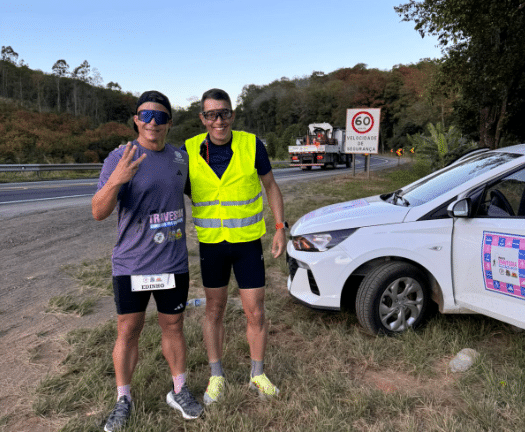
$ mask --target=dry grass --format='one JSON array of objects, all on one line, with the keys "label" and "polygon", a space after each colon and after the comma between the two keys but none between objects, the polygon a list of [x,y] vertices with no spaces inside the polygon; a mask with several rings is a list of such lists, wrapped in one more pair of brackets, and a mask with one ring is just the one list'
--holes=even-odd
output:
[{"label": "dry grass", "polygon": [[[277,399],[264,403],[247,389],[250,360],[245,335],[245,319],[241,310],[234,304],[229,305],[226,314],[226,337],[223,361],[228,381],[227,396],[223,403],[208,408],[203,419],[187,422],[165,404],[164,398],[169,388],[169,371],[160,351],[160,336],[155,314],[149,316],[141,341],[141,359],[132,383],[136,411],[127,430],[134,431],[331,431],[448,431],[517,431],[525,422],[524,388],[525,354],[525,335],[500,322],[481,316],[434,316],[423,329],[394,338],[370,337],[362,332],[354,315],[349,312],[334,313],[314,311],[295,303],[287,294],[284,258],[274,259],[268,255],[266,259],[268,282],[266,308],[270,327],[265,369],[270,378],[280,387],[281,394]],[[69,335],[70,354],[64,363],[62,374],[47,377],[38,388],[33,409],[40,415],[50,417],[66,417],[67,423],[63,431],[99,431],[115,399],[114,380],[111,352],[115,336],[115,322],[110,322],[98,329],[78,331]],[[392,190],[410,181],[408,174],[396,172],[386,176],[373,175],[371,179],[346,177],[306,185],[284,186],[288,221],[293,222],[302,214],[319,206]],[[186,311],[185,328],[188,347],[188,376],[190,388],[201,398],[206,386],[209,372],[200,327],[204,309],[195,307]],[[448,361],[463,347],[472,347],[482,354],[473,369],[459,375],[452,375],[447,368]],[[201,297],[195,238],[189,237],[192,285],[189,297]],[[269,250],[271,231],[265,238],[265,250]],[[237,296],[237,291],[231,287],[231,296]]]},{"label": "dry grass", "polygon": [[29,172],[0,172],[0,183],[32,182],[48,180],[82,179],[88,178],[97,179],[100,173],[100,170],[93,170],[79,171],[76,170],[72,171],[47,171],[37,172],[33,171]]}]

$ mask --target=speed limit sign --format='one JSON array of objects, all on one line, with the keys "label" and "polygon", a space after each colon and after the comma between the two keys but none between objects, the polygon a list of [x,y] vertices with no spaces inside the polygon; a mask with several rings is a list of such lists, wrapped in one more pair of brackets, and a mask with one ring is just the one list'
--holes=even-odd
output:
[{"label": "speed limit sign", "polygon": [[368,132],[372,129],[374,124],[374,120],[372,116],[369,112],[365,111],[358,111],[353,117],[351,121],[352,128],[356,133],[360,134],[364,134]]},{"label": "speed limit sign", "polygon": [[347,116],[346,134],[345,145],[345,153],[370,154],[378,154],[380,114],[380,108],[361,108],[359,109],[347,109]]}]

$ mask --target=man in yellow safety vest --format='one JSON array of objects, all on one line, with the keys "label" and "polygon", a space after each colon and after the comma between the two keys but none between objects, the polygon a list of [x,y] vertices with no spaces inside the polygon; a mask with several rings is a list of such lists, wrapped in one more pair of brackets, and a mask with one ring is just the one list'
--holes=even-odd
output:
[{"label": "man in yellow safety vest", "polygon": [[262,370],[267,338],[267,324],[264,311],[265,277],[264,262],[261,238],[266,231],[263,213],[262,181],[276,225],[276,232],[273,238],[272,253],[276,259],[284,252],[286,243],[283,199],[281,192],[274,178],[264,144],[253,134],[231,130],[235,117],[228,93],[219,89],[211,89],[203,94],[201,102],[202,111],[199,116],[207,131],[186,141],[185,148],[189,156],[189,178],[191,186],[192,216],[198,234],[201,263],[201,273],[206,296],[206,310],[203,325],[204,338],[211,370],[211,376],[204,397],[205,404],[216,402],[223,394],[225,379],[221,361],[224,335],[223,319],[228,297],[228,285],[232,267],[240,290],[240,295],[247,320],[247,335],[252,363],[250,387],[258,392],[261,397],[276,396],[280,391],[270,381]]}]

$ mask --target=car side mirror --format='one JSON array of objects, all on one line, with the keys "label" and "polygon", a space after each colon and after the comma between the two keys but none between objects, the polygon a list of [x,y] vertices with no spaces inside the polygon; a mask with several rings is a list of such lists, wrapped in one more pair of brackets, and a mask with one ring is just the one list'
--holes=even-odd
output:
[{"label": "car side mirror", "polygon": [[451,203],[447,208],[447,212],[450,217],[464,217],[462,218],[470,217],[471,211],[471,202],[470,198],[464,198],[457,201]]}]

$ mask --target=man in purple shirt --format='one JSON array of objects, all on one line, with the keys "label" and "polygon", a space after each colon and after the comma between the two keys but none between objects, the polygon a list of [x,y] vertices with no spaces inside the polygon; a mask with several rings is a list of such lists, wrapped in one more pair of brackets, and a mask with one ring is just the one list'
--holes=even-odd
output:
[{"label": "man in purple shirt", "polygon": [[113,353],[117,390],[117,402],[105,426],[105,432],[115,431],[125,426],[133,407],[130,389],[132,376],[138,361],[138,341],[145,322],[145,311],[151,295],[155,298],[162,335],[162,352],[170,368],[173,380],[173,390],[168,393],[166,399],[170,406],[182,412],[183,417],[187,419],[199,418],[203,409],[190,392],[185,382],[186,346],[183,330],[183,314],[188,296],[189,278],[185,228],[185,210],[183,193],[188,174],[188,154],[165,142],[168,131],[172,124],[171,106],[167,97],[157,91],[147,91],[138,99],[134,125],[139,137],[132,143],[116,149],[108,155],[101,172],[97,191],[92,200],[92,210],[95,220],[105,220],[117,207],[118,215],[118,238],[112,254],[113,285],[118,316],[117,323],[118,334]]}]

